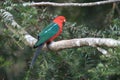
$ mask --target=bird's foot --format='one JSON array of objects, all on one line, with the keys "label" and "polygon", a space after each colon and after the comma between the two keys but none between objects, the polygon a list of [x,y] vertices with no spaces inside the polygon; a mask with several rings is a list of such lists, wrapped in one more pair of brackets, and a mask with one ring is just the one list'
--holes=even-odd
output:
[{"label": "bird's foot", "polygon": [[48,50],[52,50],[50,48],[50,43],[51,45],[54,41],[50,42],[48,42],[46,46],[47,46]]}]

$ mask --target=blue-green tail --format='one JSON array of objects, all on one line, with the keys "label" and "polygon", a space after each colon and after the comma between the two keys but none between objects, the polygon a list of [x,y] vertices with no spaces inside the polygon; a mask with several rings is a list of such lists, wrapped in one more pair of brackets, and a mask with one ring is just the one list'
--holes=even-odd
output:
[{"label": "blue-green tail", "polygon": [[33,68],[33,66],[37,58],[38,57],[43,46],[43,44],[39,46],[38,46],[36,50],[36,52],[35,52],[30,65],[30,68]]}]

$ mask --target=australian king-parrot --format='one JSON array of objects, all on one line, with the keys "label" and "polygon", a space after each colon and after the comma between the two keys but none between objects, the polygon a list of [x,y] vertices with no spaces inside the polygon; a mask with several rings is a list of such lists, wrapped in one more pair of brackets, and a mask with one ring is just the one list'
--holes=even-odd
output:
[{"label": "australian king-parrot", "polygon": [[42,48],[45,43],[47,44],[50,43],[57,37],[62,33],[62,29],[64,22],[65,24],[66,18],[63,16],[58,16],[46,27],[44,27],[46,28],[42,30],[38,35],[38,41],[35,43],[34,48],[37,48],[36,52],[34,54],[32,61],[30,65],[30,68],[32,68],[35,61]]}]

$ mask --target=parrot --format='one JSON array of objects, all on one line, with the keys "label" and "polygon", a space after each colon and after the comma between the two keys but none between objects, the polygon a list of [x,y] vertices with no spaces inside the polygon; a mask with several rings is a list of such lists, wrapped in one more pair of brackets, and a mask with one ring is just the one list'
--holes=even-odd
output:
[{"label": "parrot", "polygon": [[62,33],[62,29],[64,28],[62,28],[65,22],[66,22],[66,18],[63,16],[59,16],[55,17],[51,23],[41,31],[38,35],[38,39],[34,46],[33,47],[33,48],[37,48],[36,51],[37,52],[35,52],[30,65],[30,68],[33,68],[33,64],[34,64],[36,59],[40,52],[42,48],[45,43],[48,44],[49,44]]}]

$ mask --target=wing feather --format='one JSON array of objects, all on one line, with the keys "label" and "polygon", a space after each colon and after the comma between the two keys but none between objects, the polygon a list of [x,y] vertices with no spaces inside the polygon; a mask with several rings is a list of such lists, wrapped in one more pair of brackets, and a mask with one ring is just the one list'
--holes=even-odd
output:
[{"label": "wing feather", "polygon": [[49,25],[43,30],[39,33],[38,38],[39,38],[37,42],[35,43],[34,47],[38,47],[40,45],[44,43],[56,34],[57,34],[58,30],[59,32],[59,27],[56,23],[52,23]]}]

